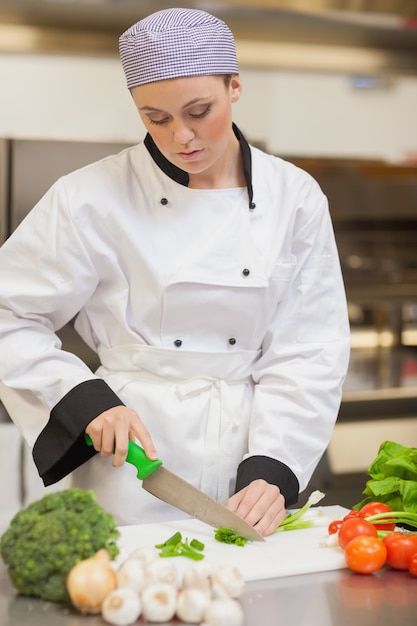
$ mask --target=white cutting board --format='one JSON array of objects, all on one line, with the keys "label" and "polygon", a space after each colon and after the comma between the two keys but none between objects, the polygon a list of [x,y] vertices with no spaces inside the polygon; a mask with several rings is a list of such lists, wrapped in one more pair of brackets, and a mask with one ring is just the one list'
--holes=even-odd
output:
[{"label": "white cutting board", "polygon": [[[165,541],[177,531],[181,532],[184,540],[196,538],[205,544],[204,555],[204,563],[211,565],[232,565],[238,568],[246,582],[300,574],[341,569],[346,566],[342,549],[338,547],[325,547],[321,545],[328,537],[327,526],[317,527],[276,533],[266,538],[264,542],[249,542],[243,547],[219,543],[214,538],[214,531],[210,526],[194,519],[159,523],[119,527],[121,535],[119,541],[122,559],[137,548],[144,547],[149,548]],[[319,507],[332,519],[341,519],[349,510],[340,506],[331,506],[329,507]],[[195,562],[182,557],[173,558],[180,572]]]}]

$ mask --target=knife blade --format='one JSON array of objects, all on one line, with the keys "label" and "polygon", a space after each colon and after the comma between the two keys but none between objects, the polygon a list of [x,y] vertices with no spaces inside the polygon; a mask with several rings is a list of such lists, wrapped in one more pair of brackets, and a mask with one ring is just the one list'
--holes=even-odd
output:
[{"label": "knife blade", "polygon": [[[193,485],[164,467],[160,459],[150,460],[140,446],[133,441],[129,441],[126,461],[135,466],[138,479],[142,481],[142,487],[157,498],[177,508],[191,516],[215,528],[225,527],[231,528],[238,534],[252,541],[265,541],[264,537],[249,524],[235,513]],[[88,445],[92,445],[92,439],[85,433],[85,439]]]}]

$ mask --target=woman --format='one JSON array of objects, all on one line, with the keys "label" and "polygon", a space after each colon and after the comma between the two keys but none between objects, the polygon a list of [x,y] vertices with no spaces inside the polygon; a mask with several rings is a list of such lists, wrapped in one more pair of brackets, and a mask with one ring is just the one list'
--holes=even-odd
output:
[{"label": "woman", "polygon": [[[1,399],[33,450],[35,462],[46,486],[72,473],[72,485],[95,489],[99,502],[123,524],[178,518],[180,513],[139,488],[134,468],[125,463],[128,439],[137,439],[151,458],[161,457],[165,465],[238,513],[265,536],[273,532],[307,484],[329,441],[340,404],[342,383],[347,369],[350,341],[344,289],[326,198],[312,177],[289,163],[250,147],[232,120],[232,108],[242,91],[233,37],[225,23],[202,10],[170,9],[155,13],[131,27],[120,39],[121,60],[133,101],[148,132],[143,143],[59,179],[0,250],[0,347],[8,357],[0,362]],[[94,374],[75,356],[61,350],[55,332],[77,314],[76,330],[100,357],[101,367]],[[94,450],[85,444],[84,431],[93,439]]]}]

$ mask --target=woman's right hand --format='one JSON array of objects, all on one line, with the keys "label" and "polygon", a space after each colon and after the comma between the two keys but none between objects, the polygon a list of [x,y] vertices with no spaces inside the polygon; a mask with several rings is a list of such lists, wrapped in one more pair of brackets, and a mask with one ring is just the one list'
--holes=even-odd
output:
[{"label": "woman's right hand", "polygon": [[152,460],[157,459],[157,453],[150,434],[138,415],[134,410],[122,405],[111,408],[102,413],[89,423],[86,429],[86,433],[90,436],[95,450],[103,457],[108,457],[114,454],[112,465],[115,467],[121,467],[125,462],[128,450],[128,441],[137,439],[148,457]]}]

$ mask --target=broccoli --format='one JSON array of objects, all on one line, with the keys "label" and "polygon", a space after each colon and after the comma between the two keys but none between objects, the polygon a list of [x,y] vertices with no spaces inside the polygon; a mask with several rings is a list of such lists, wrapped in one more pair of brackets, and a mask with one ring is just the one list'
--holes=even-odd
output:
[{"label": "broccoli", "polygon": [[69,604],[70,600],[66,586],[66,580],[69,572],[76,563],[93,555],[104,547],[113,559],[120,552],[116,540],[120,534],[116,527],[113,516],[105,512],[97,502],[95,494],[92,490],[82,490],[74,487],[64,490],[48,494],[30,504],[15,515],[6,531],[0,539],[0,554],[7,567],[11,582],[20,594],[40,598],[46,601]]}]

